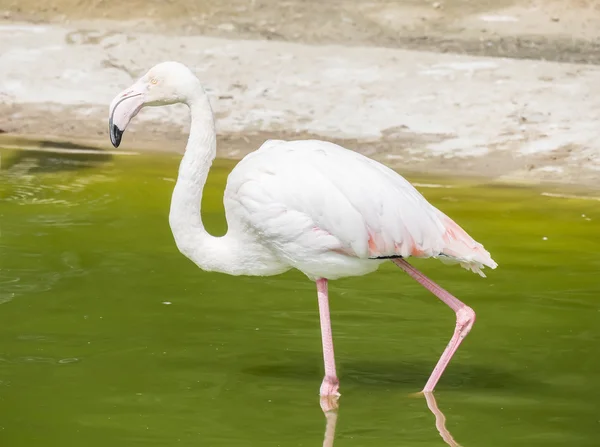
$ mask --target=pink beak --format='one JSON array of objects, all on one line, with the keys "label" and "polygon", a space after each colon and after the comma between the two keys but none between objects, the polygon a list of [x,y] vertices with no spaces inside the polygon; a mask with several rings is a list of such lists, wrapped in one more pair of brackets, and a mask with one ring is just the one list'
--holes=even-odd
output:
[{"label": "pink beak", "polygon": [[134,84],[133,86],[118,94],[113,100],[110,106],[109,115],[109,131],[111,142],[115,148],[120,145],[122,136],[127,126],[131,120],[141,109],[144,105],[144,89],[142,85]]}]

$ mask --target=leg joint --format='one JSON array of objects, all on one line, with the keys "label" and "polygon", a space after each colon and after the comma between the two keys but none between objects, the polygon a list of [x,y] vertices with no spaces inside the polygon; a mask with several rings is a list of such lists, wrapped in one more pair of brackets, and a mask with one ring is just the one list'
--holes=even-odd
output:
[{"label": "leg joint", "polygon": [[465,305],[459,309],[456,313],[457,325],[457,329],[463,337],[467,335],[470,331],[475,321],[476,317],[474,310],[470,307]]}]

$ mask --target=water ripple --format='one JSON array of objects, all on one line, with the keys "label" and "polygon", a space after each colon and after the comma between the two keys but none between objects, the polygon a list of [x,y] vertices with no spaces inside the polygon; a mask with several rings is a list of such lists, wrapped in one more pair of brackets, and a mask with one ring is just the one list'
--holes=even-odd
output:
[{"label": "water ripple", "polygon": [[3,200],[25,206],[38,205],[49,205],[68,208],[78,206],[82,204],[99,206],[110,202],[111,198],[107,195],[100,197],[77,197],[77,195],[90,189],[89,187],[97,184],[116,181],[113,177],[98,173],[74,178],[70,173],[48,173],[42,176],[30,174],[39,164],[39,160],[34,158],[25,158],[2,172],[3,181],[11,187],[10,192]]},{"label": "water ripple", "polygon": [[4,304],[11,301],[15,298],[27,294],[45,292],[52,289],[59,280],[70,277],[82,276],[90,272],[84,269],[79,266],[79,262],[76,256],[67,252],[62,257],[63,264],[69,268],[69,270],[58,272],[43,272],[33,269],[8,269],[0,270],[0,300],[0,304]]}]

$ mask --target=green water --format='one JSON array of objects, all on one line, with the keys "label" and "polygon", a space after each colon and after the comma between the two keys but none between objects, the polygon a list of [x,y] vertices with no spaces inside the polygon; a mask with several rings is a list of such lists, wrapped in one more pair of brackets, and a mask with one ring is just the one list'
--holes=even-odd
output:
[{"label": "green water", "polygon": [[[177,156],[52,155],[4,150],[0,176],[0,446],[321,446],[326,422],[318,401],[322,362],[315,286],[296,271],[269,278],[230,277],[201,271],[176,250],[168,225],[169,202],[178,163]],[[533,189],[456,184],[454,188],[420,188],[427,198],[459,222],[489,249],[500,266],[486,278],[432,260],[414,263],[478,312],[477,322],[438,386],[435,396],[454,440],[462,446],[600,446],[600,279],[600,202],[545,197]],[[410,396],[421,389],[452,333],[455,319],[450,310],[391,264],[368,276],[332,282],[330,288],[334,336],[342,393],[336,428],[335,446],[445,446],[423,397]],[[225,232],[221,195],[231,162],[217,162],[206,187],[203,214],[208,229],[217,234]]]}]

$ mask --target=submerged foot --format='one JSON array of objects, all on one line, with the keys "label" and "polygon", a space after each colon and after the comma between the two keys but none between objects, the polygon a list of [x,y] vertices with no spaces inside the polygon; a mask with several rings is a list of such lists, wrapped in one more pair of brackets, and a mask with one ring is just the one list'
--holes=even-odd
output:
[{"label": "submerged foot", "polygon": [[340,396],[339,389],[339,378],[335,377],[326,376],[323,381],[320,390],[320,396],[333,396],[338,397]]},{"label": "submerged foot", "polygon": [[320,406],[323,412],[327,413],[335,411],[339,408],[339,395],[335,396],[320,396]]}]

